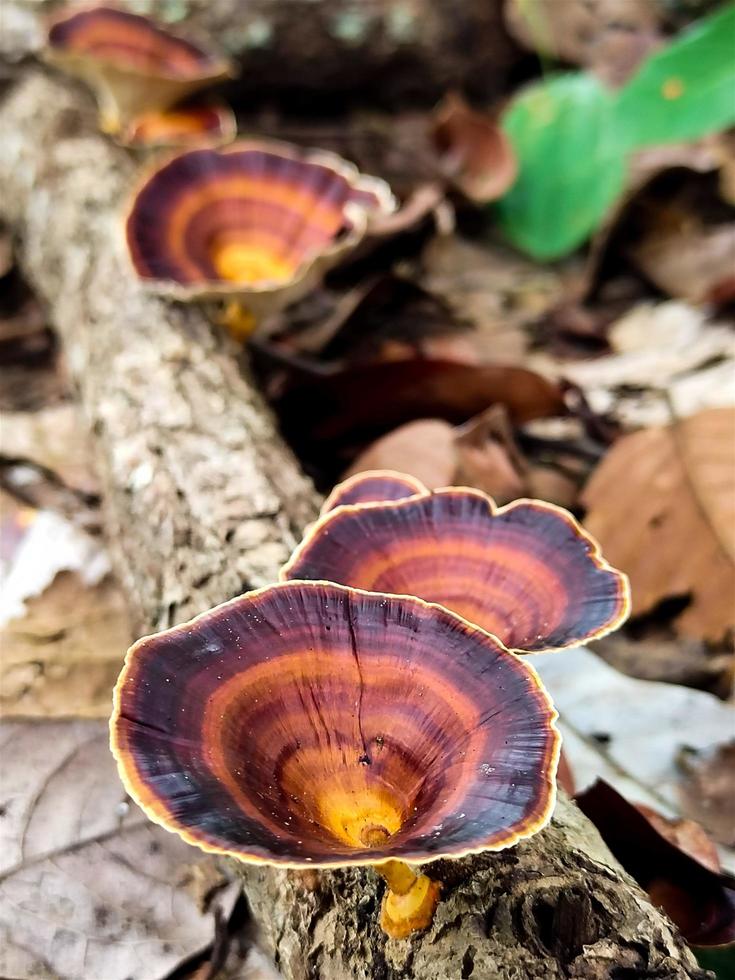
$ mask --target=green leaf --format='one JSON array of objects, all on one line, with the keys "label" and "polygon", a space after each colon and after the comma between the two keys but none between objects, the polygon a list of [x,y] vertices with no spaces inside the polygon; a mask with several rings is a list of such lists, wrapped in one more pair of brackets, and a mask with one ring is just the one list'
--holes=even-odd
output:
[{"label": "green leaf", "polygon": [[729,4],[713,15],[700,21],[673,41],[669,46],[647,59],[637,73],[618,93],[615,106],[620,132],[630,148],[696,139],[735,124],[735,4]]},{"label": "green leaf", "polygon": [[501,228],[514,245],[537,259],[550,260],[567,254],[584,241],[598,224],[622,189],[625,172],[624,148],[616,127],[613,98],[594,77],[582,74],[570,74],[530,86],[516,97],[503,119],[502,124],[513,144],[519,163],[519,178],[509,192],[495,206]]}]

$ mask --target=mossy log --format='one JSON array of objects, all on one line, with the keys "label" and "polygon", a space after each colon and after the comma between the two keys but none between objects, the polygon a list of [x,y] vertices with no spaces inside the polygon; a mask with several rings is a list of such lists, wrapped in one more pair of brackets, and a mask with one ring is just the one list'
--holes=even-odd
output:
[{"label": "mossy log", "polygon": [[[93,107],[77,90],[32,69],[17,81],[0,106],[0,216],[18,237],[23,268],[58,330],[93,436],[106,507],[106,525],[114,563],[141,632],[166,627],[246,589],[271,581],[318,505],[318,498],[280,438],[272,417],[227,340],[214,331],[199,308],[168,304],[144,293],[129,270],[123,251],[119,213],[136,173],[133,159],[95,132]],[[387,941],[376,924],[382,886],[371,869],[309,874],[238,867],[266,946],[287,980],[397,980],[401,978],[496,980],[575,978],[582,980],[680,980],[706,977],[674,927],[615,862],[588,821],[563,797],[550,828],[510,851],[438,865],[432,872],[444,882],[443,898],[431,929],[407,941]]]}]

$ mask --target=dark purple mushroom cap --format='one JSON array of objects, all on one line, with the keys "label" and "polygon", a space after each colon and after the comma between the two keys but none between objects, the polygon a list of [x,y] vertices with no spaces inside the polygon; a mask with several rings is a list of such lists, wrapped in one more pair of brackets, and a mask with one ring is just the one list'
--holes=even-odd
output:
[{"label": "dark purple mushroom cap", "polygon": [[[328,580],[371,591],[413,595],[441,604],[498,637],[504,645],[519,652],[538,652],[572,646],[601,636],[617,628],[628,616],[630,603],[627,577],[604,561],[597,543],[565,509],[542,501],[521,499],[499,508],[484,492],[465,488],[447,488],[387,502],[342,505],[323,515],[309,530],[280,574],[282,579]],[[373,479],[369,473],[362,475],[366,489]],[[348,488],[351,495],[359,494],[358,482]]]},{"label": "dark purple mushroom cap", "polygon": [[259,300],[271,309],[291,301],[310,289],[322,274],[363,237],[371,214],[392,210],[396,202],[384,181],[360,174],[353,165],[326,151],[308,151],[276,141],[241,141],[222,150],[200,149],[180,154],[150,174],[135,195],[126,222],[126,238],[134,271],[149,287],[180,300],[224,297],[241,297],[250,309]]},{"label": "dark purple mushroom cap", "polygon": [[61,16],[51,24],[48,34],[48,44],[52,51],[62,54],[71,54],[113,66],[117,69],[146,76],[188,80],[192,79],[217,77],[227,73],[228,67],[222,60],[189,41],[174,35],[148,18],[114,6],[94,5]]},{"label": "dark purple mushroom cap", "polygon": [[65,11],[50,24],[45,54],[46,60],[65,71],[86,81],[94,91],[99,105],[101,127],[106,132],[117,133],[135,117],[147,111],[166,109],[196,90],[234,74],[228,61],[192,42],[177,36],[147,17],[137,15],[118,6],[92,5],[72,12]]},{"label": "dark purple mushroom cap", "polygon": [[417,479],[410,475],[387,470],[372,470],[353,475],[344,480],[335,487],[326,499],[321,510],[322,515],[342,505],[399,500],[417,494],[426,493],[426,487]]},{"label": "dark purple mushroom cap", "polygon": [[535,671],[491,637],[446,610],[415,598],[371,594],[327,583],[291,582],[249,593],[176,628],[143,639],[131,648],[116,688],[110,740],[125,787],[153,820],[203,849],[241,859],[297,867],[372,864],[395,858],[417,862],[506,847],[544,827],[553,809],[560,738],[554,724],[557,715]]}]

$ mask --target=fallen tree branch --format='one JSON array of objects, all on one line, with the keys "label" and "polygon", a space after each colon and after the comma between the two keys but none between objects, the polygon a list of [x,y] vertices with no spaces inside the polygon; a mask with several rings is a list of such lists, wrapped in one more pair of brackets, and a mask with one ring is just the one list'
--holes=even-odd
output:
[{"label": "fallen tree branch", "polygon": [[[277,434],[270,413],[247,377],[240,374],[231,345],[211,329],[199,309],[166,304],[143,293],[130,273],[121,250],[119,211],[135,173],[131,158],[95,133],[92,108],[77,92],[38,72],[31,72],[14,87],[0,108],[4,144],[0,153],[0,215],[21,238],[24,268],[63,339],[68,362],[94,435],[114,564],[143,631],[165,627],[255,585],[271,581],[317,506],[316,496]],[[444,896],[431,929],[410,941],[388,942],[376,925],[382,886],[370,869],[322,874],[239,868],[265,943],[288,980],[316,977],[326,980],[416,978],[509,978],[659,978],[665,980],[705,977],[676,930],[614,861],[590,823],[563,797],[551,828],[508,852],[437,865],[433,873],[444,882]]]}]

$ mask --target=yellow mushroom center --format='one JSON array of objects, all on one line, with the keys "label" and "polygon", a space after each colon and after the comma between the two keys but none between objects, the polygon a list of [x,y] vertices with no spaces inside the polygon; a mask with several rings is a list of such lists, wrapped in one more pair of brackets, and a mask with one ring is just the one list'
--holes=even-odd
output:
[{"label": "yellow mushroom center", "polygon": [[250,284],[283,281],[293,277],[293,265],[287,260],[260,246],[243,242],[234,242],[230,241],[214,247],[211,256],[214,267],[219,278],[233,282]]},{"label": "yellow mushroom center", "polygon": [[339,840],[357,849],[382,847],[400,830],[403,820],[402,810],[397,800],[384,786],[331,787],[320,795],[316,801],[321,824]]}]

